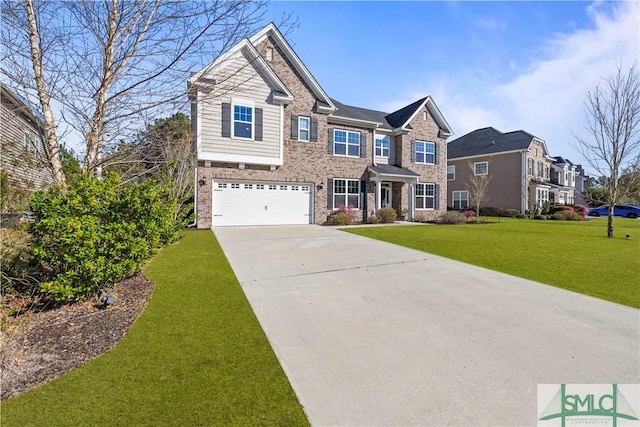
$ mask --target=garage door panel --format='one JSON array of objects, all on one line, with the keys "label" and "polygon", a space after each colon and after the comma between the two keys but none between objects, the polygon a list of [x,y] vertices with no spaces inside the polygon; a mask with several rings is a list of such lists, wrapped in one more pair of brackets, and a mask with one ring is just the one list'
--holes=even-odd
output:
[{"label": "garage door panel", "polygon": [[213,226],[254,225],[274,225],[307,224],[311,223],[312,199],[311,188],[310,184],[292,183],[233,182],[214,182],[213,205]]}]

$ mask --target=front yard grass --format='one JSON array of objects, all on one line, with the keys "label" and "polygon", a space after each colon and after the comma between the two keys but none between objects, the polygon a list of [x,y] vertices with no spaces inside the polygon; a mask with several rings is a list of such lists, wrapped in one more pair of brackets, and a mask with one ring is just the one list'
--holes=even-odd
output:
[{"label": "front yard grass", "polygon": [[1,426],[202,426],[225,425],[309,425],[306,417],[278,361],[216,239],[211,231],[186,232],[182,240],[162,250],[144,272],[157,286],[148,306],[124,338],[115,348],[85,365],[57,379],[27,393],[1,403]]},{"label": "front yard grass", "polygon": [[[481,224],[388,227],[378,227],[346,229],[348,232],[393,243],[562,288],[633,307],[640,308],[640,220],[616,218],[614,223],[615,239],[606,238],[606,218],[580,222],[562,221],[548,221],[502,218],[498,224],[498,218],[491,218],[491,223]],[[632,237],[628,240],[624,237],[628,234]]]}]

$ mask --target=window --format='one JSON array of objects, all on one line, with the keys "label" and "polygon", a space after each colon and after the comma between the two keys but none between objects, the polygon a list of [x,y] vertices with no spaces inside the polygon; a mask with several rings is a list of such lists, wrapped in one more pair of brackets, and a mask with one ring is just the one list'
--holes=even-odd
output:
[{"label": "window", "polygon": [[547,180],[549,177],[549,168],[548,166],[544,166],[544,176]]},{"label": "window", "polygon": [[227,184],[225,183],[218,183],[218,188],[224,189],[222,188],[227,188]]},{"label": "window", "polygon": [[265,186],[262,184],[258,184],[257,183],[256,188],[260,190],[264,190]]},{"label": "window", "polygon": [[479,175],[487,175],[488,173],[488,162],[484,161],[485,162],[478,162],[474,163],[474,173],[476,176]]},{"label": "window", "polygon": [[232,183],[231,186],[232,189],[238,189],[240,188],[240,184],[238,183]]},{"label": "window", "polygon": [[30,151],[32,148],[32,141],[29,135],[25,133],[24,138],[24,147],[26,151]]},{"label": "window", "polygon": [[233,137],[251,139],[253,138],[253,107],[241,105],[233,105]]},{"label": "window", "polygon": [[537,164],[537,175],[540,177],[542,177],[544,172],[544,168],[543,163],[542,161],[538,161]]},{"label": "window", "polygon": [[275,185],[269,185],[268,188],[270,190],[276,190],[277,188],[277,186]]},{"label": "window", "polygon": [[285,185],[280,185],[280,190],[287,190],[287,186]]},{"label": "window", "polygon": [[335,155],[340,155],[358,157],[360,156],[360,133],[341,130],[334,130],[334,149],[333,151]]},{"label": "window", "polygon": [[310,117],[298,116],[298,140],[308,142],[310,139]]},{"label": "window", "polygon": [[271,47],[267,47],[266,52],[266,60],[268,61],[272,61],[273,59],[273,48]]},{"label": "window", "polygon": [[447,166],[447,180],[455,180],[455,165],[449,165],[451,166]]},{"label": "window", "polygon": [[356,209],[360,209],[360,181],[351,179],[334,179],[333,184],[334,184],[333,193],[333,208],[337,209],[343,206],[351,206]]},{"label": "window", "polygon": [[435,209],[435,184],[429,183],[417,183],[415,189],[415,209]]},{"label": "window", "polygon": [[389,157],[390,153],[390,139],[387,135],[383,137],[376,137],[375,142],[375,155],[379,157]]},{"label": "window", "polygon": [[533,175],[534,171],[533,172],[534,166],[534,160],[531,158],[530,157],[527,161],[527,172],[529,175]]},{"label": "window", "polygon": [[251,184],[244,184],[244,188],[247,189],[252,189],[253,187],[253,185]]},{"label": "window", "polygon": [[538,187],[537,190],[537,196],[536,205],[540,208],[544,208],[545,202],[546,204],[549,200],[549,190],[548,188],[544,188]]},{"label": "window", "polygon": [[469,196],[468,191],[453,191],[452,194],[453,204],[453,208],[456,209],[464,209],[468,207],[469,205]]},{"label": "window", "polygon": [[435,143],[431,142],[415,141],[415,163],[435,164]]}]

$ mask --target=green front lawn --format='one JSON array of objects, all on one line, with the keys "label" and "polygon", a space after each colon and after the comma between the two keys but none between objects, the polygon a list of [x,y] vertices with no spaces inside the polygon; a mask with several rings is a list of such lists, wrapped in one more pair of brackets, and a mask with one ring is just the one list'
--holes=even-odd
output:
[{"label": "green front lawn", "polygon": [[1,403],[1,426],[142,426],[280,425],[285,426],[307,425],[308,421],[226,259],[211,231],[187,232],[178,243],[162,250],[144,272],[155,283],[156,288],[149,305],[121,342],[112,350],[83,366],[32,391]]},{"label": "green front lawn", "polygon": [[[622,219],[616,218],[614,223],[615,239],[606,238],[606,218],[581,222],[533,220],[502,218],[498,224],[498,218],[490,218],[491,223],[479,224],[354,228],[345,231],[412,248],[551,285],[634,307],[640,308],[640,220]],[[626,233],[632,236],[628,241],[625,237]]]}]

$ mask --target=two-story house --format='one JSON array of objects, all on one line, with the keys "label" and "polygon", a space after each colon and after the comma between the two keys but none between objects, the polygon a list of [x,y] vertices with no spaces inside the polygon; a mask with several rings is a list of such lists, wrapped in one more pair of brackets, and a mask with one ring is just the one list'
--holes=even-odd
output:
[{"label": "two-story house", "polygon": [[551,181],[550,202],[560,204],[572,204],[576,203],[576,185],[580,183],[579,176],[578,166],[570,161],[559,156],[556,156],[552,165],[551,174]]},{"label": "two-story house", "polygon": [[432,98],[428,96],[390,114],[384,112],[345,105],[328,96],[274,24],[269,24],[255,35],[244,40],[189,79],[188,84],[192,105],[191,113],[197,162],[196,192],[197,228],[236,225],[300,224],[325,223],[332,212],[343,206],[351,206],[363,221],[382,207],[392,207],[412,218],[418,211],[426,218],[434,218],[446,209],[446,140],[453,132]]},{"label": "two-story house", "polygon": [[43,136],[43,120],[40,114],[30,108],[26,100],[4,84],[0,83],[0,153],[0,169],[7,182],[7,194],[3,194],[1,210],[4,214],[19,211],[26,208],[27,199],[32,192],[48,185],[53,180],[49,171],[45,166],[44,153],[42,144]]},{"label": "two-story house", "polygon": [[550,157],[545,141],[521,130],[504,133],[490,127],[473,131],[448,143],[447,151],[448,155],[447,164],[448,193],[449,206],[456,209],[462,209],[469,206],[469,189],[472,176],[485,175],[490,179],[484,205],[499,208],[515,209],[524,213],[534,206],[543,207],[549,200],[551,188],[551,169],[555,159]]}]

